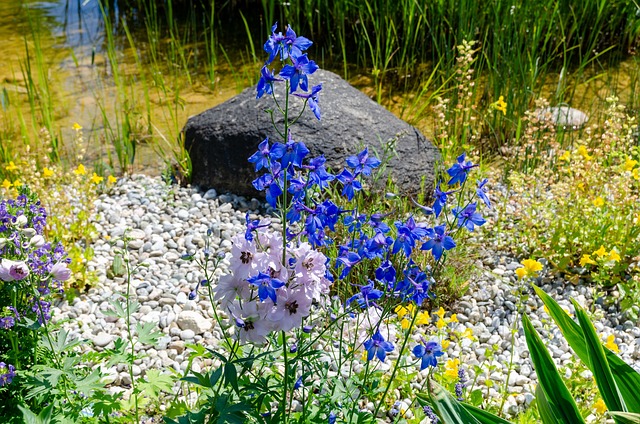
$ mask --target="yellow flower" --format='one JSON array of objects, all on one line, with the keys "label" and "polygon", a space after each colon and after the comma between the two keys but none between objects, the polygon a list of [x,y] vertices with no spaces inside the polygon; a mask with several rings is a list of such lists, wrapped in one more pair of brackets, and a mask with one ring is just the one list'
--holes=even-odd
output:
[{"label": "yellow flower", "polygon": [[74,122],[73,127],[73,128],[75,131],[79,131],[83,129],[82,125],[81,127],[77,122]]},{"label": "yellow flower", "polygon": [[83,164],[79,164],[75,170],[73,172],[74,174],[79,175],[84,175],[86,174],[86,170]]},{"label": "yellow flower", "polygon": [[603,206],[604,204],[604,199],[601,197],[596,197],[592,202],[594,206],[599,207]]},{"label": "yellow flower", "polygon": [[5,179],[4,180],[2,183],[2,187],[6,190],[9,190],[12,186],[13,185],[9,180]]},{"label": "yellow flower", "polygon": [[603,345],[615,353],[619,353],[619,348],[617,344],[615,342],[615,336],[613,335],[608,335],[606,343]]},{"label": "yellow flower", "polygon": [[471,328],[466,328],[464,332],[462,333],[462,337],[464,337],[470,340],[475,340],[475,337]]},{"label": "yellow flower", "polygon": [[605,402],[600,398],[594,403],[593,407],[598,414],[604,414],[607,410],[607,408]]},{"label": "yellow flower", "polygon": [[436,323],[436,327],[440,330],[446,325],[445,321],[443,319],[439,319]]},{"label": "yellow flower", "polygon": [[403,317],[409,313],[409,310],[403,306],[402,305],[398,305],[394,310],[398,316],[399,317]]},{"label": "yellow flower", "polygon": [[602,244],[601,247],[597,250],[592,253],[597,256],[599,257],[597,258],[601,258],[607,255],[608,253]]},{"label": "yellow flower", "polygon": [[638,164],[638,161],[628,158],[627,158],[624,165],[624,170],[627,171],[632,171],[634,167]]},{"label": "yellow flower", "polygon": [[584,184],[585,183],[581,182],[577,184],[577,186],[580,190],[584,190]]},{"label": "yellow flower", "polygon": [[443,319],[445,314],[445,309],[444,311],[443,307],[440,307],[439,309],[435,314],[440,317],[441,321]]},{"label": "yellow flower", "polygon": [[405,318],[403,318],[400,323],[403,330],[407,330],[410,326],[411,325],[410,321]]},{"label": "yellow flower", "polygon": [[13,172],[19,168],[13,163],[15,162],[11,161],[10,161],[8,165],[5,166],[5,169],[10,172]]},{"label": "yellow flower", "polygon": [[583,156],[584,159],[587,160],[587,161],[592,159],[594,157],[590,155],[589,155],[588,151],[585,146],[579,146],[577,150],[577,153]]},{"label": "yellow flower", "polygon": [[450,322],[456,323],[459,322],[457,318],[457,314],[452,314],[450,318]]},{"label": "yellow flower", "polygon": [[568,151],[564,151],[564,152],[559,158],[559,160],[569,162],[570,160],[570,152]]},{"label": "yellow flower", "polygon": [[499,96],[499,99],[494,104],[495,109],[502,112],[504,116],[505,114],[506,116],[507,108],[507,104],[504,100],[504,96]]},{"label": "yellow flower", "polygon": [[103,177],[99,176],[94,172],[91,178],[91,182],[96,185],[101,183],[104,179]]},{"label": "yellow flower", "polygon": [[457,379],[458,377],[458,373],[460,362],[459,358],[448,359],[445,365],[445,376],[446,376],[452,379]]},{"label": "yellow flower", "polygon": [[107,183],[109,184],[113,184],[117,182],[117,177],[116,179],[113,175],[109,175],[107,178]]},{"label": "yellow flower", "polygon": [[17,179],[13,182],[13,186],[16,188],[17,188],[23,185],[22,182],[21,182]]},{"label": "yellow flower", "polygon": [[609,255],[608,260],[616,262],[619,262],[621,259],[620,255],[616,251],[612,249],[609,253]]},{"label": "yellow flower", "polygon": [[49,178],[53,176],[54,174],[53,170],[50,169],[46,167],[44,167],[43,170],[43,177],[45,178]]},{"label": "yellow flower", "polygon": [[597,263],[592,259],[590,255],[586,254],[583,254],[581,259],[580,260],[580,265],[583,267],[587,264],[597,265]]},{"label": "yellow flower", "polygon": [[543,267],[541,263],[535,260],[530,259],[526,259],[522,261],[523,267],[519,268],[515,270],[517,276],[521,279],[527,276],[535,277],[538,271],[542,270]]},{"label": "yellow flower", "polygon": [[450,345],[450,340],[446,339],[442,341],[441,346],[443,350],[446,350]]},{"label": "yellow flower", "polygon": [[632,172],[632,176],[635,180],[639,180],[640,178],[639,170],[640,168],[634,168]]},{"label": "yellow flower", "polygon": [[426,325],[430,323],[431,319],[428,313],[426,312],[419,312],[415,322],[417,326],[418,325]]}]

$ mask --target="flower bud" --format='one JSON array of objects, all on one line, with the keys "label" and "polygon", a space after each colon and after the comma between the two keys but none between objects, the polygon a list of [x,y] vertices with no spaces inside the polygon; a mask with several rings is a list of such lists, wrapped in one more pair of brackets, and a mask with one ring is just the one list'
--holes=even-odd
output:
[{"label": "flower bud", "polygon": [[27,216],[21,215],[17,217],[16,216],[15,226],[21,228],[25,226],[28,222]]},{"label": "flower bud", "polygon": [[0,237],[0,249],[4,248],[8,241],[8,240],[9,239],[5,238]]},{"label": "flower bud", "polygon": [[30,240],[30,242],[29,242],[32,247],[38,248],[42,247],[45,243],[45,240],[43,236],[41,235],[34,235]]},{"label": "flower bud", "polygon": [[53,278],[59,281],[64,281],[68,280],[71,276],[71,270],[68,268],[66,263],[62,262],[59,262],[52,266],[51,273]]}]

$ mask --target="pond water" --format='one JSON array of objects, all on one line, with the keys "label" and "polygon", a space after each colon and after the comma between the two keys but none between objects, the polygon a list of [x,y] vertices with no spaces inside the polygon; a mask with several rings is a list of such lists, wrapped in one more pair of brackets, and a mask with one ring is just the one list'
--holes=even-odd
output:
[{"label": "pond water", "polygon": [[[260,45],[255,45],[255,55],[241,19],[229,26],[231,31],[218,29],[213,33],[219,38],[211,39],[207,26],[219,22],[202,10],[180,10],[179,16],[167,22],[167,11],[147,10],[144,14],[134,8],[119,8],[117,0],[110,0],[108,9],[104,13],[98,0],[0,0],[0,34],[5,60],[0,61],[0,137],[4,149],[17,154],[23,142],[44,150],[42,126],[47,126],[61,142],[63,155],[71,166],[79,160],[103,162],[116,168],[112,140],[122,136],[125,119],[129,136],[137,141],[136,162],[132,170],[156,174],[166,166],[162,159],[178,149],[177,142],[181,129],[189,116],[221,103],[255,82],[264,56]],[[621,64],[615,78],[601,74],[583,76],[584,81],[576,85],[575,106],[592,105],[594,98],[603,98],[610,94],[613,84],[621,91],[634,89],[630,85],[638,71],[638,62],[631,59]],[[414,91],[401,91],[386,95],[384,104],[398,116],[415,95]],[[349,82],[371,96],[375,95],[372,78],[364,71],[351,68]],[[433,119],[422,119],[414,124],[428,136],[432,135]],[[558,75],[550,74],[547,91],[552,93],[558,83]],[[73,128],[76,123],[82,127],[82,145],[77,144],[79,133]],[[313,59],[325,66],[321,56]]]}]

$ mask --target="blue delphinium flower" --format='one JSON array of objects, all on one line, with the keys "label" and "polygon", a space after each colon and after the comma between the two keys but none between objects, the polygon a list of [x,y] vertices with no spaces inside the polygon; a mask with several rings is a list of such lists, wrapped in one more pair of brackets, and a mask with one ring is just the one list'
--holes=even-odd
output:
[{"label": "blue delphinium flower", "polygon": [[281,168],[279,162],[274,162],[271,166],[271,173],[264,174],[256,179],[252,182],[253,186],[259,191],[266,190],[266,199],[269,205],[276,208],[277,199],[283,192],[281,185]]},{"label": "blue delphinium flower", "polygon": [[473,202],[465,207],[464,209],[456,207],[452,209],[453,214],[457,219],[458,226],[460,227],[464,226],[470,231],[474,231],[474,226],[482,226],[486,221],[480,214],[475,211],[477,206],[475,202]]},{"label": "blue delphinium flower", "polygon": [[361,182],[357,180],[357,175],[352,174],[348,169],[343,169],[343,171],[336,177],[343,185],[342,195],[345,195],[350,202],[355,195],[355,191],[360,191],[362,188]]},{"label": "blue delphinium flower", "polygon": [[303,169],[304,168],[309,170],[308,177],[311,185],[317,185],[320,190],[324,190],[329,186],[329,182],[335,179],[335,175],[329,174],[325,168],[326,159],[323,155],[310,159],[307,165],[303,165]]},{"label": "blue delphinium flower", "polygon": [[281,60],[285,60],[290,56],[297,56],[301,55],[303,51],[309,48],[313,43],[308,39],[302,36],[298,37],[291,27],[289,25],[284,36],[281,32],[276,35],[277,22],[271,27],[272,34],[266,42],[263,49],[270,54],[266,64],[271,63],[279,53]]},{"label": "blue delphinium flower", "polygon": [[465,162],[465,152],[457,158],[457,162],[450,168],[446,171],[451,177],[448,183],[449,185],[453,185],[457,183],[461,184],[465,182],[468,174],[471,169],[478,166],[477,164],[472,164],[471,160]]},{"label": "blue delphinium flower", "polygon": [[386,358],[386,353],[393,351],[394,347],[392,343],[385,340],[378,330],[371,338],[364,343],[364,347],[367,352],[367,360],[369,361],[376,357],[381,361],[384,362]]},{"label": "blue delphinium flower", "polygon": [[318,84],[320,85],[313,86],[310,93],[294,93],[295,96],[306,99],[309,107],[319,121],[321,118],[321,114],[320,109],[318,105],[318,94],[322,88],[322,84]]},{"label": "blue delphinium flower", "polygon": [[444,251],[452,249],[456,246],[455,242],[452,237],[449,236],[446,230],[446,225],[442,224],[444,225],[437,226],[433,228],[433,232],[429,234],[430,240],[426,241],[421,247],[421,250],[431,250],[433,255],[436,260],[440,259]]},{"label": "blue delphinium flower", "polygon": [[356,252],[350,251],[342,246],[340,249],[341,250],[340,254],[336,260],[336,267],[341,265],[344,267],[340,275],[339,279],[344,279],[349,273],[352,267],[361,261],[361,257]]},{"label": "blue delphinium flower", "polygon": [[300,389],[303,385],[303,378],[301,375],[296,381],[294,384],[294,390],[296,390]]},{"label": "blue delphinium flower", "polygon": [[328,424],[335,424],[337,419],[337,417],[336,413],[332,411],[329,415],[328,418]]},{"label": "blue delphinium flower", "polygon": [[269,146],[269,139],[267,136],[258,146],[258,150],[247,160],[251,163],[255,163],[255,171],[259,171],[263,168],[270,168],[270,160],[272,156],[272,151]]},{"label": "blue delphinium flower", "polygon": [[384,292],[374,288],[373,282],[369,280],[369,284],[361,287],[360,292],[350,297],[346,302],[347,308],[355,300],[362,309],[367,308],[372,305],[376,305],[374,301],[381,298]]},{"label": "blue delphinium flower", "polygon": [[290,93],[294,93],[297,89],[299,85],[304,92],[308,91],[308,79],[307,75],[311,75],[319,68],[313,60],[309,60],[306,54],[298,56],[291,55],[292,65],[285,65],[278,75],[290,81]]},{"label": "blue delphinium flower", "polygon": [[257,90],[256,99],[260,98],[265,94],[273,94],[273,82],[283,81],[283,79],[275,77],[274,73],[271,69],[270,71],[266,65],[261,69],[261,76],[258,82],[257,86]]},{"label": "blue delphinium flower", "polygon": [[261,272],[256,276],[247,278],[247,282],[258,287],[258,296],[260,301],[264,302],[268,298],[272,300],[274,304],[277,302],[277,296],[275,290],[285,285],[285,283],[275,278],[273,278],[269,275]]},{"label": "blue delphinium flower", "polygon": [[438,184],[435,189],[434,194],[434,198],[433,211],[436,218],[439,216],[447,202],[447,196],[453,193],[453,191],[444,192],[440,190],[440,185]]},{"label": "blue delphinium flower", "polygon": [[376,278],[380,281],[385,282],[391,285],[395,284],[396,276],[396,271],[393,265],[389,260],[384,260],[380,265],[375,272]]},{"label": "blue delphinium flower", "polygon": [[279,159],[283,169],[287,169],[291,163],[298,168],[302,167],[302,163],[304,159],[310,152],[303,142],[297,142],[292,139],[289,132],[287,144],[276,142],[270,151],[271,158]]},{"label": "blue delphinium flower", "polygon": [[260,220],[258,219],[254,220],[250,220],[248,211],[245,217],[246,222],[246,226],[245,239],[248,241],[252,241],[254,237],[253,238],[253,233],[256,229],[261,228],[267,227],[270,225],[267,223],[260,225]]},{"label": "blue delphinium flower", "polygon": [[409,217],[406,224],[400,222],[396,222],[395,225],[397,229],[397,236],[392,249],[392,253],[396,254],[402,249],[407,257],[410,257],[416,242],[427,235],[427,230],[423,227],[415,223],[413,217]]},{"label": "blue delphinium flower", "polygon": [[382,164],[380,160],[374,157],[369,158],[368,152],[368,148],[365,147],[363,151],[357,154],[357,156],[351,156],[346,159],[348,166],[354,169],[354,174],[357,174],[361,173],[367,176],[371,175],[373,169],[376,168]]},{"label": "blue delphinium flower", "polygon": [[412,352],[417,358],[421,359],[421,363],[420,370],[427,368],[428,366],[435,367],[437,366],[437,358],[444,354],[439,343],[435,341],[426,342],[423,340],[421,344],[415,346]]},{"label": "blue delphinium flower", "polygon": [[477,195],[484,203],[488,208],[491,208],[491,204],[490,200],[487,195],[487,189],[485,186],[488,181],[488,179],[486,178],[482,180],[477,182],[477,187],[476,191]]}]

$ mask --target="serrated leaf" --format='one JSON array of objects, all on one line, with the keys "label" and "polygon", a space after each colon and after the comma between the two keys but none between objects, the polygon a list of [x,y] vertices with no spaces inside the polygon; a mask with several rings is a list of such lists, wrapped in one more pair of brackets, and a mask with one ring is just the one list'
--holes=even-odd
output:
[{"label": "serrated leaf", "polygon": [[163,334],[159,331],[158,331],[154,322],[143,323],[145,324],[137,323],[136,326],[136,332],[139,342],[145,345],[156,345],[159,339]]},{"label": "serrated leaf", "polygon": [[[582,330],[578,324],[574,322],[568,314],[547,294],[541,289],[534,285],[533,288],[546,306],[550,315],[575,353],[585,365],[589,366],[589,361],[588,354]],[[624,400],[629,412],[640,413],[640,381],[640,374],[627,364],[614,353],[605,348],[605,355],[614,378],[621,395]]]},{"label": "serrated leaf", "polygon": [[522,319],[523,323],[524,331],[531,358],[538,377],[538,381],[542,388],[551,408],[560,422],[566,424],[575,424],[584,423],[574,400],[560,376],[550,355],[541,339],[531,323],[527,315],[523,315]]},{"label": "serrated leaf", "polygon": [[90,374],[83,378],[75,381],[77,391],[89,397],[96,391],[104,388],[104,384],[100,383],[100,380],[102,376],[100,370],[96,367]]},{"label": "serrated leaf", "polygon": [[443,420],[444,424],[480,424],[480,422],[459,402],[447,391],[433,380],[429,379],[428,383],[430,396],[433,405],[439,417]]},{"label": "serrated leaf", "polygon": [[139,386],[141,390],[155,398],[163,391],[169,393],[172,391],[174,381],[170,374],[162,374],[158,369],[151,369],[146,372],[145,380],[140,381]]},{"label": "serrated leaf", "polygon": [[19,408],[23,415],[24,423],[27,424],[43,424],[43,423],[39,416],[38,416],[31,411],[27,408],[22,406],[23,405],[18,405],[18,409]]}]

